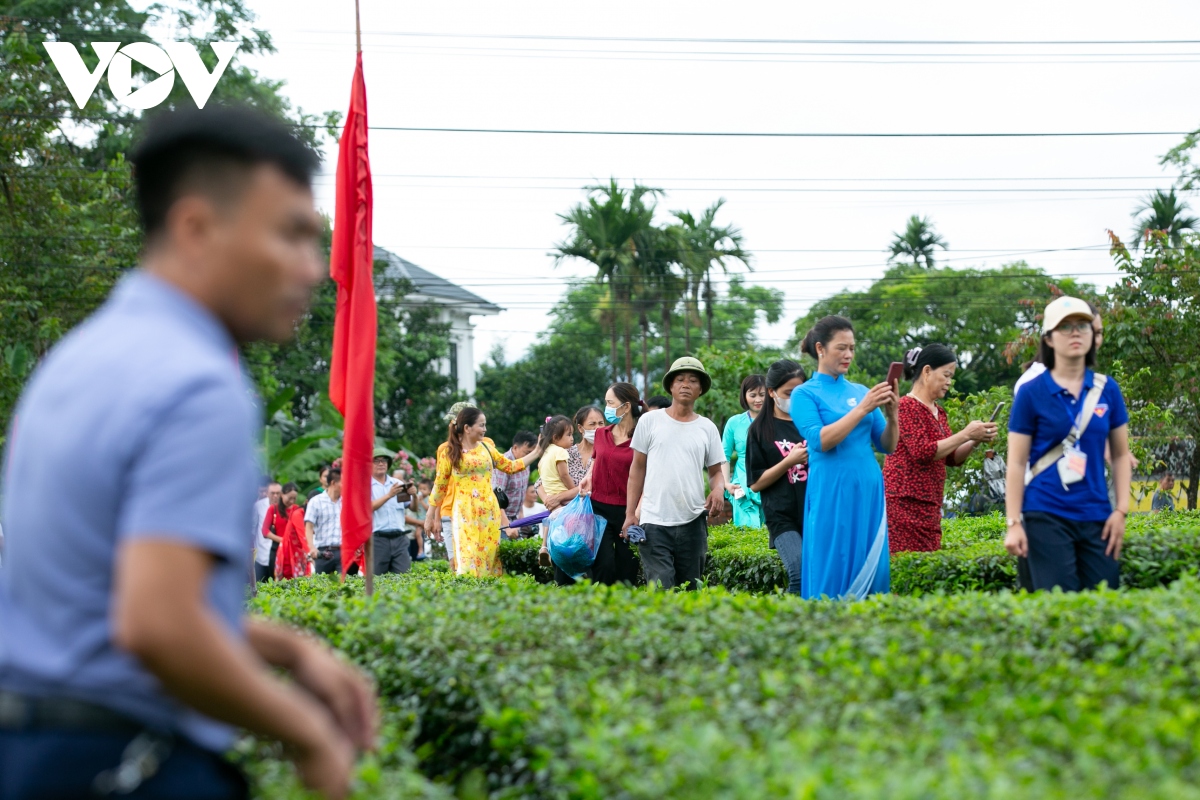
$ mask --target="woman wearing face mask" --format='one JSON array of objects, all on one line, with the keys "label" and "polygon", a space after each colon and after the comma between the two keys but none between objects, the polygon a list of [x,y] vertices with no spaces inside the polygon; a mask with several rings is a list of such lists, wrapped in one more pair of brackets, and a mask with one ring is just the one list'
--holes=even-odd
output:
[{"label": "woman wearing face mask", "polygon": [[885,488],[890,553],[934,551],[941,547],[941,513],[947,466],[961,466],[978,443],[994,441],[998,427],[994,422],[971,421],[961,432],[953,433],[949,427],[947,413],[938,403],[950,388],[957,366],[956,354],[948,347],[940,343],[911,349],[905,356],[904,378],[914,382],[911,391],[900,399],[897,413],[901,436],[895,451],[887,456],[883,472]]},{"label": "woman wearing face mask", "polygon": [[899,439],[895,390],[886,380],[870,388],[845,379],[855,354],[855,337],[851,321],[839,316],[828,316],[819,320],[805,337],[801,348],[818,362],[818,373],[793,392],[790,405],[793,422],[809,446],[811,468],[805,506],[802,576],[803,598],[859,598],[889,591],[890,578],[883,480],[872,449],[891,454]]},{"label": "woman wearing face mask", "polygon": [[606,426],[595,429],[593,456],[590,470],[580,484],[579,493],[591,497],[593,511],[605,519],[607,523],[592,570],[592,580],[609,585],[619,582],[634,584],[638,575],[638,561],[622,532],[626,514],[626,495],[633,453],[630,443],[638,420],[642,413],[642,404],[637,389],[629,383],[617,382],[606,391],[604,413]]},{"label": "woman wearing face mask", "polygon": [[802,588],[802,559],[803,521],[808,475],[808,448],[790,416],[792,393],[805,381],[804,369],[795,361],[784,359],[772,364],[765,377],[766,396],[759,415],[755,418],[748,431],[746,449],[746,470],[753,490],[761,494],[762,510],[769,536],[769,547],[777,550],[788,572],[789,580],[788,592],[800,596]]},{"label": "woman wearing face mask", "polygon": [[727,486],[726,496],[730,498],[733,511],[733,523],[738,526],[761,528],[763,521],[760,494],[748,486],[746,459],[747,433],[751,425],[763,408],[768,393],[763,375],[751,374],[742,381],[739,400],[744,412],[729,418],[725,425],[722,438],[726,460],[721,466]]}]

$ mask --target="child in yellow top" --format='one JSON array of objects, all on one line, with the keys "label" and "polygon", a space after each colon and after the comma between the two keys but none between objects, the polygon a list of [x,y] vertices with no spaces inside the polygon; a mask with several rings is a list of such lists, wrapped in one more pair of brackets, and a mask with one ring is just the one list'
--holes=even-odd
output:
[{"label": "child in yellow top", "polygon": [[549,442],[538,464],[539,474],[545,496],[549,498],[574,488],[575,484],[569,475],[567,463],[569,456],[567,449],[574,444],[572,421],[565,416],[560,415],[551,418],[544,427],[545,440]]}]

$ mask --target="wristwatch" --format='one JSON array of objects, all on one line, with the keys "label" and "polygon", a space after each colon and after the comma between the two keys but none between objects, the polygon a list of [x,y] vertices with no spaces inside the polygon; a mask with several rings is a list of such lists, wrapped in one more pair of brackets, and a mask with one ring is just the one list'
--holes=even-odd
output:
[{"label": "wristwatch", "polygon": [[1007,527],[1010,528],[1019,524],[1022,524],[1022,518],[1006,518]]}]

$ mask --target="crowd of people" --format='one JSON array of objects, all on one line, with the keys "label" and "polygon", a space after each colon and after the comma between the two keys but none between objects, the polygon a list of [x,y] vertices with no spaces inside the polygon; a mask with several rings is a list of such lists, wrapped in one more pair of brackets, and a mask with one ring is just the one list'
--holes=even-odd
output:
[{"label": "crowd of people", "polygon": [[[688,356],[677,360],[663,378],[664,395],[643,400],[636,386],[617,381],[605,390],[603,406],[586,405],[570,415],[550,415],[539,432],[519,431],[504,451],[488,436],[485,412],[462,401],[446,413],[447,439],[437,449],[435,477],[414,485],[409,464],[383,449],[375,451],[372,488],[374,569],[377,574],[406,572],[432,540],[443,544],[453,572],[477,576],[501,576],[500,539],[542,536],[539,560],[562,586],[580,579],[553,563],[544,523],[510,524],[543,512],[556,513],[580,495],[588,497],[594,514],[605,522],[592,566],[583,575],[600,584],[635,583],[640,565],[647,582],[665,588],[698,586],[706,561],[708,524],[730,503],[735,525],[764,528],[788,573],[788,591],[803,597],[859,597],[889,591],[892,554],[939,550],[947,468],[961,467],[976,448],[995,442],[1000,430],[994,419],[971,421],[955,432],[942,405],[960,365],[952,348],[940,342],[910,349],[899,364],[910,391],[900,397],[898,380],[866,386],[847,379],[857,348],[852,321],[834,315],[817,321],[800,346],[817,366],[811,376],[793,359],[777,360],[764,374],[745,375],[738,395],[743,412],[727,419],[723,432],[694,409],[713,381],[701,362]],[[1022,587],[1076,589],[1117,582],[1131,471],[1124,404],[1117,384],[1092,370],[1103,327],[1097,310],[1082,300],[1063,296],[1046,307],[1037,358],[1018,384],[1009,423],[1008,463],[991,447],[985,453],[981,486],[969,503],[979,511],[1004,506],[1008,517],[1007,548],[1019,557]],[[285,579],[340,569],[340,485],[337,464],[322,473],[322,491],[300,507],[295,485],[270,484],[258,505],[255,569],[258,579]]]},{"label": "crowd of people", "polygon": [[[694,408],[713,383],[702,363],[688,356],[675,362],[662,381],[666,396],[644,400],[632,384],[615,382],[605,391],[604,405],[548,417],[540,432],[519,432],[504,452],[488,437],[485,412],[464,402],[451,409],[424,518],[408,518],[413,527],[444,543],[453,569],[461,575],[500,576],[499,543],[503,536],[544,536],[545,525],[511,526],[510,520],[560,509],[582,493],[606,524],[588,578],[604,584],[636,582],[639,560],[647,582],[665,588],[697,586],[706,560],[708,523],[730,502],[734,524],[766,528],[768,542],[787,569],[789,592],[805,597],[859,597],[888,591],[890,554],[940,549],[946,469],[960,467],[978,446],[986,446],[982,486],[972,502],[1007,509],[1009,551],[1021,556],[1021,585],[1028,589],[1092,587],[1103,581],[1115,586],[1129,494],[1128,418],[1117,384],[1092,371],[1101,326],[1098,313],[1084,301],[1062,296],[1046,309],[1038,356],[1019,385],[1010,419],[1008,464],[992,447],[1001,431],[994,419],[972,421],[955,432],[942,405],[960,365],[952,347],[936,342],[907,351],[901,364],[912,389],[900,397],[898,380],[866,386],[847,379],[857,347],[852,321],[838,316],[818,320],[801,345],[818,367],[810,377],[796,360],[777,360],[765,374],[745,375],[738,396],[744,412],[727,419],[723,433]],[[539,557],[560,585],[577,581],[554,562],[544,540]],[[1112,474],[1112,495],[1105,480],[1105,462]]]}]

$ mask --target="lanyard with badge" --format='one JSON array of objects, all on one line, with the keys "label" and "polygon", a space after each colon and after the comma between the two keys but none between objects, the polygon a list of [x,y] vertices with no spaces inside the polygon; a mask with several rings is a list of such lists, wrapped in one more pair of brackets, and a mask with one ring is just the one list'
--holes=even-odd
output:
[{"label": "lanyard with badge", "polygon": [[[1085,477],[1088,457],[1079,446],[1079,442],[1094,412],[1107,382],[1107,375],[1094,374],[1092,388],[1084,395],[1081,407],[1066,438],[1059,444],[1047,451],[1026,473],[1026,485],[1052,464],[1056,464],[1060,480],[1065,490]],[[1067,400],[1062,398],[1069,417],[1071,412],[1071,406]]]},{"label": "lanyard with badge", "polygon": [[[1087,455],[1079,445],[1079,439],[1082,435],[1081,425],[1086,397],[1073,421],[1070,433],[1062,445],[1063,455],[1057,462],[1057,467],[1061,483],[1066,490],[1072,484],[1081,481],[1085,477],[1087,465]],[[1066,393],[1060,395],[1070,417],[1072,403],[1068,402]]]}]

